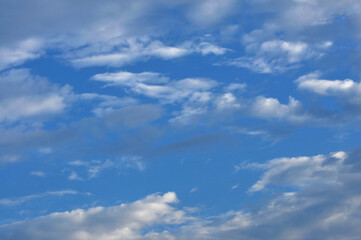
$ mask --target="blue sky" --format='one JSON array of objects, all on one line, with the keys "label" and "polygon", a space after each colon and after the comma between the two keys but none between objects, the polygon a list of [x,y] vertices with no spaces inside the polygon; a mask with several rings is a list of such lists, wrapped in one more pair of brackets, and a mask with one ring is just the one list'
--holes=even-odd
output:
[{"label": "blue sky", "polygon": [[361,219],[361,164],[360,138],[361,134],[361,89],[360,74],[361,2],[354,0],[196,0],[124,0],[86,1],[54,0],[12,1],[0,0],[0,240],[49,240],[188,239],[291,239],[359,239]]}]

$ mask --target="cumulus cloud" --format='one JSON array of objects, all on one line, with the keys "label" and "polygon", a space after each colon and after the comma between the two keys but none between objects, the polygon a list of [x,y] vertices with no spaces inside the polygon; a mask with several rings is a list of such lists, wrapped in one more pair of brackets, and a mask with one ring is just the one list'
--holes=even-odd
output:
[{"label": "cumulus cloud", "polygon": [[184,223],[187,219],[185,212],[181,210],[178,210],[170,205],[178,201],[175,193],[171,192],[162,195],[151,195],[141,200],[131,203],[118,206],[108,207],[96,207],[85,210],[79,209],[68,212],[53,213],[47,216],[34,219],[29,221],[19,222],[0,227],[0,237],[5,240],[26,238],[27,239],[47,240],[66,239],[72,240],[89,239],[169,239],[173,239],[166,230],[158,232],[146,229],[158,225],[168,225]]},{"label": "cumulus cloud", "polygon": [[309,91],[322,96],[332,96],[349,103],[357,105],[361,104],[361,82],[356,82],[350,79],[340,80],[332,80],[320,79],[321,76],[320,73],[312,73],[299,77],[296,81],[299,89]]},{"label": "cumulus cloud", "polygon": [[308,121],[310,117],[302,108],[302,104],[297,100],[292,97],[289,97],[289,104],[281,104],[278,99],[259,96],[253,102],[250,108],[252,115],[262,118],[287,119],[293,122],[303,122]]}]

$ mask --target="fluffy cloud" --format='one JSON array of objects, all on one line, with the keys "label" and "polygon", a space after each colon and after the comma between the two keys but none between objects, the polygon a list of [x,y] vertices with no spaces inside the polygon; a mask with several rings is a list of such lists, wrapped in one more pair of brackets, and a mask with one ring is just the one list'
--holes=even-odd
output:
[{"label": "fluffy cloud", "polygon": [[327,96],[333,96],[339,99],[349,103],[357,105],[361,104],[361,83],[354,81],[350,79],[340,80],[330,80],[320,79],[320,73],[312,73],[300,77],[296,81],[299,89],[309,91],[320,95]]},{"label": "fluffy cloud", "polygon": [[67,212],[63,212],[55,213],[28,221],[15,223],[0,227],[0,235],[2,239],[7,240],[23,239],[52,240],[65,238],[71,240],[90,239],[172,239],[166,231],[157,232],[146,230],[155,225],[166,225],[179,224],[185,222],[187,218],[184,211],[175,209],[171,205],[178,201],[175,193],[171,192],[162,195],[151,195],[141,200],[128,204],[123,204],[119,206],[107,207],[97,207],[86,210],[80,209]]},{"label": "fluffy cloud", "polygon": [[302,104],[298,101],[292,97],[289,97],[289,102],[287,105],[279,103],[278,99],[272,98],[268,98],[260,96],[255,99],[250,107],[251,114],[257,117],[262,118],[286,119],[292,122],[304,122],[310,119],[311,116],[304,112],[302,108]]}]

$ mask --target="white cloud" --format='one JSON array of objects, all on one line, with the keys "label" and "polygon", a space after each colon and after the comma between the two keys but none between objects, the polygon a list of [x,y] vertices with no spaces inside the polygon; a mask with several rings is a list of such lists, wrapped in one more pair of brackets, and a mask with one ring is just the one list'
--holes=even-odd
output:
[{"label": "white cloud", "polygon": [[120,110],[121,108],[133,106],[137,104],[138,100],[134,98],[128,97],[124,97],[120,98],[116,96],[98,94],[94,93],[81,93],[83,94],[74,95],[74,98],[85,103],[96,103],[96,105],[92,111],[96,116],[101,117],[112,112]]},{"label": "white cloud", "polygon": [[105,86],[134,86],[138,83],[164,83],[168,82],[168,78],[164,77],[160,73],[148,72],[134,73],[130,72],[120,71],[121,72],[107,73],[97,74],[92,77],[92,80],[100,81],[108,84]]},{"label": "white cloud", "polygon": [[67,106],[69,100],[68,98],[71,94],[71,88],[67,85],[61,88],[51,84],[45,79],[31,75],[28,69],[14,69],[3,73],[0,76],[0,121],[15,121],[24,118],[56,114],[63,112]]},{"label": "white cloud", "polygon": [[261,34],[257,31],[255,31],[245,36],[243,41],[246,46],[246,50],[249,56],[237,58],[229,61],[228,64],[240,67],[248,68],[254,72],[263,73],[283,72],[293,68],[299,67],[302,61],[314,58],[317,58],[322,56],[325,50],[332,45],[329,41],[321,44],[310,45],[304,42],[293,42],[276,39],[263,41],[261,37],[257,35]]},{"label": "white cloud", "polygon": [[108,85],[121,86],[129,88],[133,92],[137,94],[144,95],[151,98],[155,98],[165,103],[172,103],[177,101],[181,101],[187,98],[191,97],[199,92],[203,92],[214,88],[217,84],[217,82],[213,80],[200,78],[187,78],[176,81],[172,81],[158,73],[146,72],[139,73],[121,72],[115,73],[106,73],[94,75],[92,79],[96,81],[106,82]]},{"label": "white cloud", "polygon": [[237,98],[231,93],[226,93],[222,95],[216,100],[216,105],[218,110],[236,109],[241,107],[240,103],[238,103]]},{"label": "white cloud", "polygon": [[177,58],[194,53],[199,53],[203,55],[213,54],[218,55],[224,54],[227,50],[224,48],[220,47],[208,42],[195,43],[193,42],[186,42],[178,46],[168,46],[159,41],[153,41],[137,39],[128,39],[124,43],[114,47],[120,50],[115,51],[111,49],[112,51],[89,55],[89,53],[85,52],[85,56],[80,56],[84,54],[84,49],[79,52],[74,52],[67,57],[75,67],[105,66],[118,67],[131,63],[135,61],[144,60],[150,57],[155,57],[167,60]]},{"label": "white cloud", "polygon": [[[0,199],[0,205],[7,206],[12,206],[21,204],[25,202],[41,198],[52,196],[58,196],[71,195],[82,194],[78,192],[73,190],[63,190],[61,191],[51,191],[39,194],[35,194],[22,197],[16,198],[11,199],[7,198]],[[89,195],[88,192],[87,195]]]},{"label": "white cloud", "polygon": [[198,107],[184,106],[180,112],[176,112],[176,116],[175,117],[170,119],[169,122],[172,124],[181,125],[185,125],[192,124],[195,119],[200,116],[206,113],[209,110],[203,107]]},{"label": "white cloud", "polygon": [[261,166],[267,170],[259,181],[251,187],[250,191],[259,191],[263,189],[268,185],[295,186],[303,186],[318,183],[334,183],[338,182],[338,173],[343,164],[343,162],[347,156],[344,152],[331,153],[330,156],[320,155],[312,157],[281,158],[272,160]]},{"label": "white cloud", "polygon": [[15,46],[3,47],[0,46],[0,70],[19,65],[25,62],[25,61],[34,59],[40,57],[42,54],[42,41],[38,39],[33,38],[29,38],[31,39],[24,40],[19,43]]},{"label": "white cloud", "polygon": [[320,79],[320,73],[312,73],[299,77],[296,81],[299,89],[308,91],[313,92],[320,95],[327,96],[333,96],[345,101],[349,102],[349,103],[358,105],[361,104],[361,82],[356,82],[350,79],[340,80],[330,80]]},{"label": "white cloud", "polygon": [[[208,219],[204,219],[194,222],[183,227],[179,239],[243,239],[247,240],[254,239],[289,239],[293,240],[304,239],[353,239],[361,233],[357,227],[360,223],[361,201],[361,192],[355,189],[360,179],[359,174],[360,169],[355,163],[359,161],[360,152],[359,150],[349,155],[341,152],[311,157],[285,158],[272,160],[263,165],[265,172],[260,181],[268,185],[283,186],[298,186],[302,188],[295,192],[283,192],[274,196],[262,206],[246,211],[233,211]],[[265,187],[257,182],[254,187]]]},{"label": "white cloud", "polygon": [[140,171],[145,170],[145,164],[141,156],[134,156],[128,155],[130,156],[124,156],[118,159],[114,160],[109,159],[102,161],[94,160],[90,162],[80,161],[81,160],[73,161],[69,162],[68,164],[77,168],[77,171],[71,170],[70,174],[68,177],[69,180],[80,180],[96,178],[104,171],[111,169],[123,170],[124,169],[134,169]]},{"label": "white cloud", "polygon": [[188,9],[188,18],[197,24],[203,26],[208,26],[217,23],[235,13],[238,7],[238,1],[234,0],[205,0],[201,1],[198,1]]},{"label": "white cloud", "polygon": [[80,181],[85,179],[80,178],[76,172],[75,171],[71,171],[70,175],[68,176],[68,180],[75,181]]},{"label": "white cloud", "polygon": [[[186,207],[180,210],[170,206],[178,201],[176,194],[171,192],[163,195],[155,194],[135,202],[118,206],[91,208],[87,210],[79,209],[71,211],[54,213],[31,220],[4,225],[0,227],[0,238],[7,240],[27,239],[48,240],[67,239],[71,240],[92,239],[137,239],[142,240],[157,239],[177,239],[181,240],[206,239],[214,240],[221,239],[243,239],[247,240],[256,239],[289,239],[293,240],[304,239],[340,239],[351,240],[360,235],[361,193],[357,187],[360,180],[360,149],[349,153],[341,152],[335,152],[328,155],[320,155],[308,157],[280,158],[272,160],[263,164],[256,164],[256,168],[265,172],[250,190],[258,191],[266,187],[278,186],[299,187],[293,191],[283,191],[273,195],[256,207],[248,207],[247,211],[241,210],[234,210],[211,217],[204,217],[196,213],[197,217],[191,217],[195,210]],[[233,185],[232,190],[236,189],[239,185]]]},{"label": "white cloud", "polygon": [[279,103],[278,99],[272,98],[268,98],[260,96],[255,99],[250,107],[251,115],[261,118],[265,118],[286,119],[292,122],[303,122],[311,118],[303,111],[301,103],[292,97],[289,97],[289,102],[287,105]]},{"label": "white cloud", "polygon": [[162,195],[151,195],[141,200],[131,203],[118,206],[108,207],[99,207],[91,208],[87,210],[79,209],[68,212],[53,213],[49,215],[28,221],[20,222],[7,225],[0,228],[0,235],[2,239],[21,239],[19,238],[42,240],[51,240],[62,239],[75,240],[86,239],[90,240],[105,239],[173,239],[167,231],[156,232],[147,230],[149,227],[157,225],[168,225],[184,223],[187,219],[184,211],[175,209],[171,205],[178,201],[175,193],[171,192]]}]

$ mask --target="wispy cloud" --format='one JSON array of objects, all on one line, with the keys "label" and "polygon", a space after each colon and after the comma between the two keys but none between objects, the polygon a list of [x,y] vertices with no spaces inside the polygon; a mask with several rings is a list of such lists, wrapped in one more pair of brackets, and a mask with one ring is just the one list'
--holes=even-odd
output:
[{"label": "wispy cloud", "polygon": [[[17,198],[11,198],[13,199],[7,198],[0,199],[0,205],[5,206],[13,206],[18,205],[23,203],[41,198],[49,197],[52,196],[56,196],[61,197],[65,195],[72,195],[83,194],[73,190],[64,190],[60,191],[51,191],[43,193],[30,195],[25,196]],[[91,193],[84,193],[88,195]]]}]

